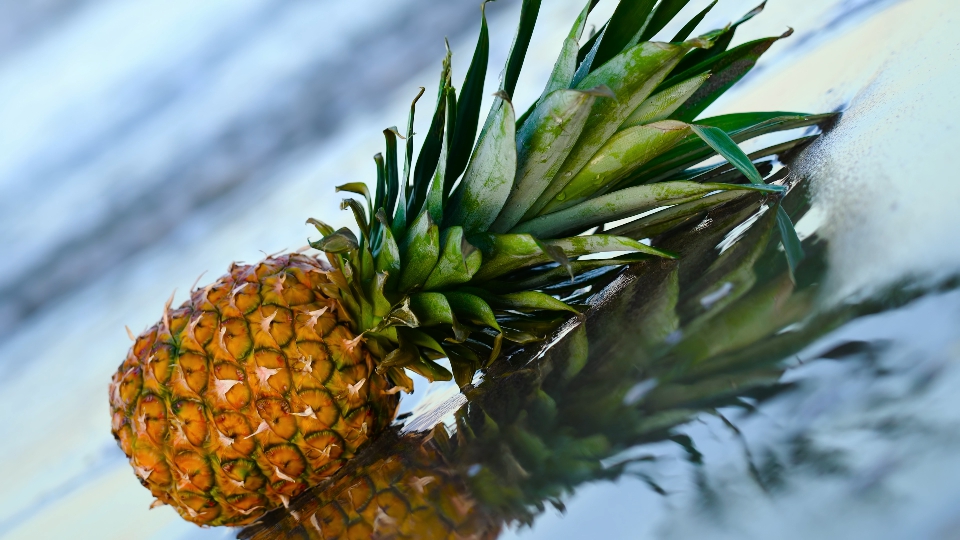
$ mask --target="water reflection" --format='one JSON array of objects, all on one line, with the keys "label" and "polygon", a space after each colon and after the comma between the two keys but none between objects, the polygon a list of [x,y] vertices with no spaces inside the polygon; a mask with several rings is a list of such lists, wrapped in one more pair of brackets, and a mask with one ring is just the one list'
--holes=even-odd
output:
[{"label": "water reflection", "polygon": [[[437,414],[426,413],[398,425],[343,474],[241,533],[240,538],[494,538],[506,527],[531,524],[550,506],[562,511],[566,499],[585,483],[629,477],[641,480],[652,492],[667,495],[675,490],[658,471],[664,442],[678,448],[689,465],[698,517],[715,521],[722,516],[728,494],[701,466],[710,456],[687,428],[693,422],[711,417],[729,432],[746,465],[743,476],[766,497],[782,493],[797,475],[843,478],[858,492],[870,491],[884,471],[882,465],[873,476],[856,476],[846,452],[820,444],[807,430],[797,429],[775,445],[753,449],[737,424],[791,399],[807,400],[806,415],[816,415],[816,388],[789,373],[804,370],[793,359],[803,348],[853,318],[903,305],[920,292],[882,295],[869,302],[836,305],[815,302],[825,275],[826,241],[812,234],[804,240],[808,257],[792,275],[779,246],[774,214],[760,196],[742,197],[654,238],[656,244],[681,254],[680,261],[646,261],[618,274],[600,276],[586,317],[569,320],[550,347],[528,348],[499,363],[478,386],[464,388],[465,403],[433,426]],[[883,380],[893,368],[881,361],[893,347],[889,339],[838,340],[817,354],[811,366],[826,362],[846,366],[853,381]],[[772,178],[797,183],[784,203],[796,221],[810,209],[806,186],[784,168]],[[890,420],[877,427],[892,436],[911,425]],[[914,382],[912,391],[924,392],[923,377]]]}]

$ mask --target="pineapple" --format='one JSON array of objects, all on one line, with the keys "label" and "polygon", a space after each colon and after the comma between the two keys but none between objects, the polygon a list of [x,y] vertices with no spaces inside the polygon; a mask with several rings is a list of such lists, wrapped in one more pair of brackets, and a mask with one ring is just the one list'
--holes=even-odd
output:
[{"label": "pineapple", "polygon": [[[531,524],[549,503],[562,511],[564,497],[585,482],[618,479],[632,464],[623,452],[645,443],[673,440],[685,446],[695,460],[698,455],[693,442],[674,429],[702,414],[718,414],[716,407],[736,405],[745,397],[760,399],[784,390],[778,359],[802,348],[811,334],[771,351],[768,343],[756,348],[751,341],[757,328],[770,333],[803,316],[804,295],[793,295],[793,285],[786,271],[748,294],[734,293],[728,310],[710,310],[686,322],[684,329],[698,329],[685,341],[666,348],[663,341],[677,330],[685,301],[702,297],[696,283],[684,282],[675,262],[651,261],[621,279],[618,295],[595,297],[594,302],[603,304],[549,349],[528,350],[511,361],[523,367],[502,370],[467,392],[470,402],[454,413],[455,434],[451,437],[443,423],[421,433],[411,424],[404,434],[391,429],[328,482],[312,488],[287,509],[279,508],[239,534],[245,540],[369,538],[495,538],[507,523]],[[768,245],[774,223],[769,214],[754,225],[741,250],[729,250],[717,262],[727,280],[751,273],[757,258]],[[754,203],[710,214],[714,224],[706,234],[715,242],[757,210]],[[693,257],[718,259],[712,247],[694,249]],[[696,350],[700,334],[708,335],[713,351]],[[732,329],[726,319],[737,312],[747,319]],[[715,351],[733,345],[735,363]],[[644,395],[633,389],[658,379]],[[662,490],[654,477],[644,476],[653,489]],[[702,230],[685,234],[703,236]]]},{"label": "pineapple", "polygon": [[[482,15],[479,41],[459,97],[451,82],[450,52],[443,64],[436,109],[414,166],[413,103],[405,137],[394,127],[384,131],[386,153],[375,156],[377,179],[374,191],[358,181],[337,188],[363,197],[342,202],[356,218],[357,232],[310,219],[323,238],[309,243],[327,259],[295,253],[237,267],[174,310],[165,308],[161,321],[140,336],[113,378],[110,391],[113,432],[138,476],[162,504],[171,504],[184,518],[201,525],[244,525],[331,476],[392,421],[400,391],[414,391],[407,369],[432,381],[454,379],[464,387],[505,353],[541,339],[578,308],[584,290],[602,269],[675,254],[639,240],[670,230],[711,208],[751,194],[778,205],[785,186],[765,183],[753,162],[805,143],[803,138],[745,156],[736,143],[769,132],[819,124],[832,116],[777,112],[736,114],[693,120],[754,65],[758,57],[784,34],[727,49],[737,25],[752,17],[688,40],[706,9],[668,42],[650,42],[685,2],[622,2],[600,33],[584,40],[582,33],[594,1],[588,2],[571,29],[542,96],[519,118],[511,101],[541,1],[524,0],[517,34],[494,103],[477,137],[489,45],[486,22]],[[777,218],[783,246],[792,267],[803,255],[787,214],[778,208]],[[600,233],[607,224],[669,205],[669,209]],[[691,168],[718,153],[730,164]],[[625,252],[615,257],[583,258],[608,252]],[[398,147],[403,138],[402,176]],[[449,358],[450,371],[436,361]]]}]

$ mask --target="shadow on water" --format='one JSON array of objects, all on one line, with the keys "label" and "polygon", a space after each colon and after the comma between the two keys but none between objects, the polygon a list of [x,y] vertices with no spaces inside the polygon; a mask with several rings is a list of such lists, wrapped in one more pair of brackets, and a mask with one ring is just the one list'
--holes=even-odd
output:
[{"label": "shadow on water", "polygon": [[[856,303],[824,302],[822,286],[827,268],[826,241],[814,234],[803,240],[807,257],[792,275],[780,247],[773,202],[749,195],[732,201],[715,211],[672,223],[673,228],[652,239],[659,246],[680,254],[679,261],[649,260],[619,272],[596,275],[586,314],[568,321],[543,345],[529,346],[494,365],[483,380],[463,388],[460,396],[404,419],[336,477],[240,532],[239,538],[494,538],[515,525],[532,525],[549,506],[563,512],[566,503],[585,483],[634,477],[667,499],[686,488],[698,522],[721,524],[730,492],[703,463],[712,458],[690,426],[711,419],[731,434],[724,445],[735,448],[745,466],[737,474],[766,499],[790,491],[795,479],[810,476],[844,481],[855,492],[870,491],[883,471],[863,475],[849,450],[823,444],[810,424],[797,423],[777,436],[747,436],[739,427],[758,417],[817,417],[816,365],[829,363],[847,366],[843,376],[867,386],[892,374],[889,352],[897,347],[890,339],[849,339],[834,331],[851,321],[902,306],[930,291],[903,284]],[[770,180],[794,184],[783,204],[796,223],[810,208],[806,184],[775,162]],[[678,487],[675,476],[660,474],[664,443],[676,448],[687,464],[685,487]],[[920,425],[904,417],[879,419],[871,428],[889,439]],[[905,396],[926,392],[937,373],[929,370],[914,380]],[[955,279],[939,285],[946,290],[956,287]],[[787,163],[796,149],[778,156]]]}]

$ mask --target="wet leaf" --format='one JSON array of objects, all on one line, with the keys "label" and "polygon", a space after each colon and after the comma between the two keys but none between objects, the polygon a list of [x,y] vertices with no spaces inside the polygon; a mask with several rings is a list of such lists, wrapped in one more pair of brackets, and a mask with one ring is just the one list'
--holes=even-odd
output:
[{"label": "wet leaf", "polygon": [[500,308],[522,311],[527,310],[568,311],[574,313],[579,313],[576,309],[549,295],[535,291],[524,291],[521,292],[490,296],[488,299],[491,305]]},{"label": "wet leaf", "polygon": [[514,226],[549,184],[578,138],[598,96],[593,92],[583,92],[575,90],[560,90],[549,95],[534,111],[518,132],[516,142],[518,163],[516,181],[498,217],[490,228],[491,232],[505,232]]},{"label": "wet leaf", "polygon": [[782,205],[778,205],[777,210],[777,223],[785,253],[791,272],[795,272],[796,268],[805,256],[802,246],[793,224]]},{"label": "wet leaf", "polygon": [[[480,269],[474,277],[475,281],[485,281],[519,269],[552,262],[552,258],[540,249],[540,242],[528,234],[514,234],[496,235],[491,234],[474,237],[474,243],[484,252],[484,260]],[[647,253],[651,255],[673,257],[668,253],[640,243],[632,239],[607,235],[591,235],[545,241],[543,243],[560,248],[569,257],[576,257],[588,254],[621,251]]]},{"label": "wet leaf", "polygon": [[515,178],[517,159],[516,134],[516,122],[512,106],[502,93],[499,97],[504,102],[491,126],[489,132],[479,141],[462,180],[452,196],[445,222],[448,226],[461,225],[468,235],[473,233],[487,230],[494,221],[510,193]]},{"label": "wet leaf", "polygon": [[596,194],[606,191],[605,187],[614,185],[644,164],[675,145],[690,133],[690,126],[684,123],[670,120],[666,120],[647,125],[637,126],[619,132],[611,138],[566,186],[561,192],[540,211],[541,215],[567,208],[579,203]]},{"label": "wet leaf", "polygon": [[488,303],[481,298],[472,294],[461,292],[447,292],[442,294],[444,294],[455,314],[462,319],[475,324],[485,325],[499,331],[500,327],[493,312]]},{"label": "wet leaf", "polygon": [[631,127],[667,119],[711,76],[708,72],[681,82],[675,85],[660,91],[647,99],[628,117],[620,127],[619,132]]},{"label": "wet leaf", "polygon": [[625,50],[639,43],[642,29],[653,11],[656,0],[621,0],[610,19],[593,62],[595,66],[599,67]]},{"label": "wet leaf", "polygon": [[482,256],[463,236],[463,229],[459,227],[452,227],[443,231],[441,240],[442,248],[439,260],[424,284],[424,290],[434,290],[468,282],[480,267]]},{"label": "wet leaf", "polygon": [[538,106],[549,96],[556,91],[570,88],[577,68],[579,49],[579,43],[590,11],[593,5],[593,1],[589,0],[580,15],[576,20],[568,36],[564,41],[558,58],[546,86],[537,103]]},{"label": "wet leaf", "polygon": [[544,215],[516,226],[512,233],[527,233],[539,237],[552,237],[568,234],[575,234],[594,226],[632,216],[662,206],[682,203],[697,199],[713,191],[722,190],[752,190],[773,193],[782,193],[784,188],[780,186],[703,183],[680,181],[674,181],[627,188],[609,193],[556,212]]},{"label": "wet leaf", "polygon": [[401,262],[401,272],[398,290],[407,291],[424,283],[438,261],[439,255],[439,229],[432,221],[428,212],[423,211],[410,227],[406,238],[400,246]]},{"label": "wet leaf", "polygon": [[594,88],[604,85],[612,90],[617,99],[600,99],[595,102],[590,115],[576,144],[548,187],[524,217],[529,218],[539,214],[540,210],[553,199],[610,138],[622,123],[650,94],[677,62],[684,52],[694,45],[690,43],[677,45],[645,42],[624,52],[590,74],[577,87],[582,89]]}]

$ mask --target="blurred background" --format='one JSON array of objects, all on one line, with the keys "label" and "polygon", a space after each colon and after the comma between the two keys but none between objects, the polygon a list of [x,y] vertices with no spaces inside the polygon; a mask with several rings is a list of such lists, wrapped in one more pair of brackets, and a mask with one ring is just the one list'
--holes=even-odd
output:
[{"label": "blurred background", "polygon": [[[479,23],[479,0],[204,0],[1,0],[0,9],[0,451],[0,538],[230,538],[231,530],[202,530],[180,519],[170,507],[147,511],[152,498],[137,482],[110,434],[106,384],[129,347],[125,324],[136,333],[156,321],[172,290],[178,306],[194,279],[211,282],[234,261],[254,262],[269,253],[302,247],[311,231],[303,222],[313,215],[336,226],[349,224],[333,185],[374,179],[372,155],[380,150],[382,128],[405,123],[410,100],[425,86],[418,126],[429,117],[446,36],[454,52],[454,83],[459,86],[471,56]],[[956,136],[958,108],[948,90],[956,87],[957,41],[947,30],[957,22],[958,8],[946,0],[777,0],[738,33],[736,43],[794,28],[797,34],[774,47],[751,74],[708,112],[751,110],[851,111],[829,148],[810,167],[822,180],[827,222],[846,224],[831,231],[836,246],[834,290],[839,297],[860,293],[907,275],[937,275],[960,268],[957,217],[949,210],[960,198],[957,183],[943,178],[950,138],[930,136],[931,124]],[[521,110],[535,100],[583,0],[551,0],[545,3],[514,101]],[[520,1],[500,0],[487,6],[492,42],[488,87],[493,89],[512,40]],[[739,18],[758,0],[722,0],[699,28],[705,31]],[[590,22],[600,25],[616,4],[602,0]],[[572,526],[601,519],[572,505]],[[936,197],[910,195],[921,177]],[[692,1],[677,19],[685,20],[709,2]],[[864,186],[885,186],[864,203]],[[425,393],[419,392],[402,404],[409,411]],[[538,535],[558,530],[549,517]],[[651,522],[671,519],[662,509]]]}]

